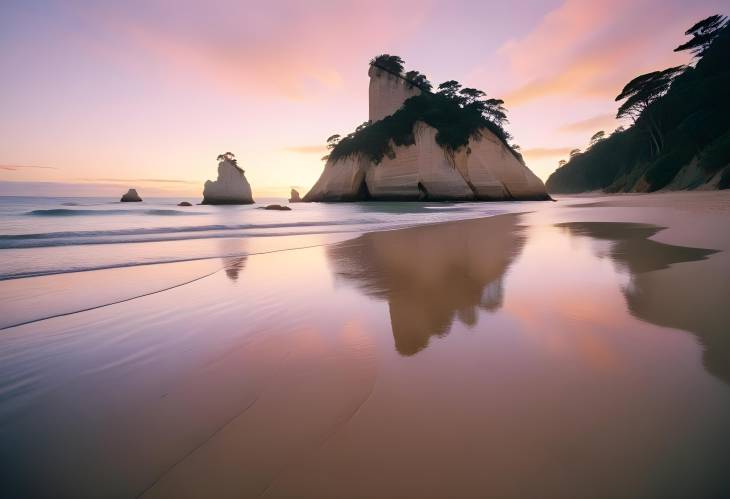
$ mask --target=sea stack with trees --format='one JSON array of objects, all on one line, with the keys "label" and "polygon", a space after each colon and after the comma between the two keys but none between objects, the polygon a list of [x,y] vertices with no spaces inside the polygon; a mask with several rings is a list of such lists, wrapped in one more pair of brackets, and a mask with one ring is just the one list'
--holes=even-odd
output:
[{"label": "sea stack with trees", "polygon": [[660,190],[723,189],[730,188],[730,73],[730,27],[726,16],[714,15],[697,22],[684,33],[690,39],[675,48],[675,52],[689,51],[694,57],[689,65],[672,67],[638,76],[627,83],[615,99],[621,102],[616,117],[631,119],[631,127],[620,127],[608,136],[603,132],[594,133],[587,150],[573,150],[568,161],[563,160],[547,182],[548,191],[556,193],[574,193],[598,190],[609,192],[651,192]]},{"label": "sea stack with trees", "polygon": [[403,60],[397,56],[384,54],[371,59],[369,70],[369,119],[346,136],[332,135],[327,140],[329,151],[324,170],[317,182],[304,197],[304,201],[400,200],[407,201],[502,200],[549,200],[543,183],[525,164],[517,148],[508,144],[512,137],[505,129],[507,118],[502,99],[491,98],[476,88],[466,88],[454,80],[441,83],[435,90],[425,75],[417,71],[405,71]]},{"label": "sea stack with trees", "polygon": [[218,205],[225,204],[254,204],[251,188],[245,176],[244,170],[239,167],[234,154],[230,152],[226,152],[217,156],[218,166],[218,175],[215,181],[206,181],[204,187],[202,204]]}]

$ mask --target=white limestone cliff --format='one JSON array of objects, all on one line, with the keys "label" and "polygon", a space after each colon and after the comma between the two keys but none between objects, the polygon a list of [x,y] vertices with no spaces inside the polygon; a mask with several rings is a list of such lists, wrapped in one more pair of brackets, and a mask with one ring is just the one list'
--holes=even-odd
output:
[{"label": "white limestone cliff", "polygon": [[[304,197],[303,201],[348,201],[369,199],[378,200],[532,200],[550,199],[542,181],[514,155],[504,142],[486,128],[481,130],[478,137],[471,138],[467,146],[455,151],[447,151],[436,142],[436,129],[422,122],[416,122],[413,131],[415,143],[407,146],[394,146],[391,157],[386,156],[377,164],[360,154],[328,161],[319,179]],[[374,122],[392,114],[399,109],[408,98],[420,94],[421,90],[399,77],[372,65],[370,69],[369,106],[370,120]]]},{"label": "white limestone cliff", "polygon": [[402,78],[388,72],[371,64],[368,74],[370,78],[369,89],[369,119],[372,123],[392,114],[400,108],[407,99],[421,93],[419,88],[410,84]]},{"label": "white limestone cliff", "polygon": [[244,171],[228,159],[225,159],[218,164],[218,176],[216,181],[206,181],[204,187],[202,204],[254,204],[251,188],[245,176]]}]

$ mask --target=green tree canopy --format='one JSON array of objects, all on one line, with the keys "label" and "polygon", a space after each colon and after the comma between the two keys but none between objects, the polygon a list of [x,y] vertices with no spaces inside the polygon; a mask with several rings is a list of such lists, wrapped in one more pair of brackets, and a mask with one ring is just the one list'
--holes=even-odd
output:
[{"label": "green tree canopy", "polygon": [[409,81],[409,83],[429,93],[433,88],[431,83],[425,75],[416,70],[412,70],[405,73],[405,79]]},{"label": "green tree canopy", "polygon": [[370,64],[381,68],[393,73],[398,74],[402,74],[404,67],[404,61],[399,56],[387,54],[382,54],[377,56],[370,61]]}]

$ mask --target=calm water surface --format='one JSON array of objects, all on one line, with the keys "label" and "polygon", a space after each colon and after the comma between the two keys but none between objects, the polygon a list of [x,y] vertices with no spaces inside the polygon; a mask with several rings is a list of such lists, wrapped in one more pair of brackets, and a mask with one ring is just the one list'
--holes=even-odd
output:
[{"label": "calm water surface", "polygon": [[[728,260],[722,252],[659,243],[649,239],[660,229],[642,224],[581,222],[548,224],[534,215],[510,215],[366,234],[339,240],[296,234],[296,250],[224,256],[217,260],[137,267],[134,281],[125,280],[115,269],[42,277],[49,301],[31,290],[16,299],[16,308],[31,318],[23,303],[58,303],[63,289],[74,289],[91,276],[106,282],[112,276],[131,289],[145,279],[173,279],[173,268],[186,275],[205,271],[207,276],[162,292],[100,308],[4,329],[0,334],[0,488],[10,497],[721,497],[730,496],[730,424],[730,348],[727,337],[730,315],[723,293]],[[68,296],[74,307],[90,298],[74,291]]]}]

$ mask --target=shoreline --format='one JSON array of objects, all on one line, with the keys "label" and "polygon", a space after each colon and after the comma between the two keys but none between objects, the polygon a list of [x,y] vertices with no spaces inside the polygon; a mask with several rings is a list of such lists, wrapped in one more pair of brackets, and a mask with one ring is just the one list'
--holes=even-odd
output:
[{"label": "shoreline", "polygon": [[42,290],[16,289],[12,309],[36,313],[104,297],[103,289],[125,292],[210,269],[204,278],[132,300],[4,329],[0,335],[0,463],[0,490],[12,496],[229,497],[350,497],[463,497],[588,496],[599,488],[608,496],[666,497],[667,491],[690,490],[697,496],[730,489],[725,472],[730,461],[721,443],[730,437],[730,339],[726,334],[730,313],[723,301],[730,295],[730,239],[725,230],[730,194],[721,198],[686,197],[680,209],[666,209],[675,198],[644,198],[643,207],[611,206],[607,198],[565,199],[529,211],[370,232],[307,248],[116,271],[134,274],[127,281],[111,279],[111,271],[84,271],[86,297],[69,292],[79,275],[53,275]]}]

